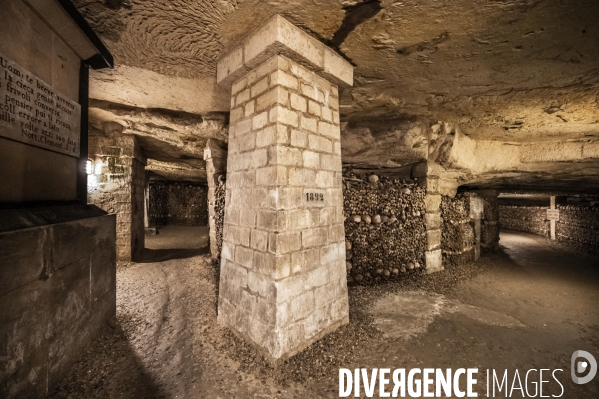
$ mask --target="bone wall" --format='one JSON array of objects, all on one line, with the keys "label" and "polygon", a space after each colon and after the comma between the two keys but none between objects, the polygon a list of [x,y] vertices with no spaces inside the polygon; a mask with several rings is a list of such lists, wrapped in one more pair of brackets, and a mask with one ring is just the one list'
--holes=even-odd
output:
[{"label": "bone wall", "polygon": [[550,223],[547,217],[547,207],[539,206],[528,206],[502,205],[499,208],[499,225],[501,229],[506,229],[531,233],[547,237],[550,235]]},{"label": "bone wall", "polygon": [[151,226],[177,225],[182,226],[204,226],[208,225],[208,204],[207,200],[208,188],[206,185],[194,184],[183,182],[165,181],[167,182],[155,182],[150,184],[150,191],[149,222]]},{"label": "bone wall", "polygon": [[467,195],[459,194],[455,197],[443,196],[441,201],[442,229],[442,241],[443,263],[446,265],[455,265],[464,263],[474,261],[474,241],[475,243],[474,228],[470,215],[470,197]]},{"label": "bone wall", "polygon": [[565,205],[557,205],[560,213],[559,220],[556,224],[556,239],[561,242],[575,249],[591,254],[599,255],[599,206]]},{"label": "bone wall", "polygon": [[426,243],[425,210],[424,198],[425,190],[413,182],[385,177],[348,175],[344,179],[344,204],[347,266],[349,283],[373,283],[401,278],[407,274],[424,267],[424,255]]},{"label": "bone wall", "polygon": [[498,212],[497,200],[496,196],[481,196],[474,192],[461,193],[453,197],[443,196],[441,203],[442,229],[442,246],[444,267],[475,261],[475,235],[474,220],[471,216],[470,204],[471,198],[481,198],[483,202],[483,213],[481,217],[481,250],[488,251],[495,249],[499,241]]},{"label": "bone wall", "polygon": [[226,178],[222,174],[216,182],[214,193],[214,217],[215,221],[214,225],[215,231],[214,235],[216,243],[216,247],[218,256],[213,256],[213,259],[217,259],[220,265],[220,257],[223,240],[223,232],[225,208],[226,188]]}]

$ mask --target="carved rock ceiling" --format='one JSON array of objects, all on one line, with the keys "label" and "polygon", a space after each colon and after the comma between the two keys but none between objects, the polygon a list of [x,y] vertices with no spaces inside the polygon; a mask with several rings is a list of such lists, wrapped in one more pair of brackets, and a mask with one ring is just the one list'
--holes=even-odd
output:
[{"label": "carved rock ceiling", "polygon": [[[93,73],[92,85],[109,75],[121,74],[113,94],[105,84],[97,99],[114,103],[125,102],[118,90],[127,90],[127,82],[135,80],[137,69],[156,73],[156,84],[130,105],[148,108],[166,108],[199,113],[228,111],[227,93],[215,85],[215,68],[217,59],[272,15],[278,13],[339,51],[355,65],[355,86],[342,94],[342,118],[351,128],[344,149],[350,162],[378,164],[383,148],[397,148],[396,154],[389,154],[388,161],[404,157],[406,141],[421,148],[417,137],[413,137],[415,120],[433,123],[437,121],[457,123],[463,133],[473,139],[518,142],[568,140],[591,140],[599,138],[599,4],[596,0],[392,0],[371,1],[335,0],[151,0],[74,0],[76,5],[110,49],[122,70]],[[166,83],[174,78],[197,81],[207,88],[201,105],[193,105],[185,95],[180,104],[161,105],[166,85],[161,85],[161,76]],[[408,137],[387,132],[379,143],[373,129],[363,135],[359,129],[367,120],[385,121],[401,127],[401,119],[406,120]]]}]

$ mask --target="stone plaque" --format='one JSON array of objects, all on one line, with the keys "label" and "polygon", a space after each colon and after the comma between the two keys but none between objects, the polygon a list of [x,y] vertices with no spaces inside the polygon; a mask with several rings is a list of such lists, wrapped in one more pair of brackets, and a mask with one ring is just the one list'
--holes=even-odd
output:
[{"label": "stone plaque", "polygon": [[324,207],[326,202],[326,197],[325,190],[313,189],[304,189],[303,196],[303,203],[308,206],[320,206]]},{"label": "stone plaque", "polygon": [[81,109],[80,105],[62,94],[24,68],[0,54],[0,136],[74,157],[79,157]]},{"label": "stone plaque", "polygon": [[480,198],[474,197],[470,197],[470,218],[475,219],[481,219],[483,214],[484,207],[484,203],[482,199]]},{"label": "stone plaque", "polygon": [[557,209],[548,209],[547,212],[547,219],[551,221],[558,221],[559,219],[559,210]]}]

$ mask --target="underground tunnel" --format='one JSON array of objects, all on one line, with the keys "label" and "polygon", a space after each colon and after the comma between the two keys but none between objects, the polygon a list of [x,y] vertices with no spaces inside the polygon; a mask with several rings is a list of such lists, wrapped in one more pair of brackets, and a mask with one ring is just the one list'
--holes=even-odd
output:
[{"label": "underground tunnel", "polygon": [[592,0],[414,1],[370,0],[294,1],[256,0],[140,1],[130,0],[3,0],[0,9],[0,172],[0,398],[256,398],[419,397],[599,397],[599,311],[599,3]]}]

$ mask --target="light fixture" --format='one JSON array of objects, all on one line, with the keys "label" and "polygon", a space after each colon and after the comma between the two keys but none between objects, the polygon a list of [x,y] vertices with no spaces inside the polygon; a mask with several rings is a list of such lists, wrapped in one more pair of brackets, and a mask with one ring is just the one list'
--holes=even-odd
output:
[{"label": "light fixture", "polygon": [[86,163],[86,171],[87,175],[90,175],[94,173],[93,161],[90,159],[88,159]]}]

